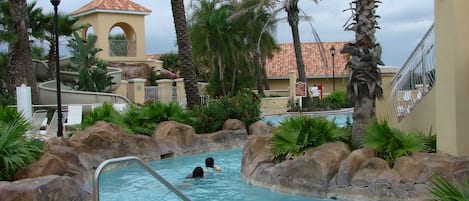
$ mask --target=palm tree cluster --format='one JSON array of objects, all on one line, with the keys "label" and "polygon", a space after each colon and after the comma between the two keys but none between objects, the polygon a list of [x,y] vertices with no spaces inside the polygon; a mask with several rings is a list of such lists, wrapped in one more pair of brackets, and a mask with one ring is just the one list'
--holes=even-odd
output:
[{"label": "palm tree cluster", "polygon": [[[52,80],[55,76],[55,62],[53,62],[55,57],[55,36],[52,32],[54,25],[54,12],[44,14],[42,8],[36,8],[36,1],[29,4],[25,0],[13,1],[2,0],[0,3],[0,42],[8,43],[8,64],[0,66],[0,70],[2,81],[2,95],[9,94],[15,94],[16,87],[25,84],[31,86],[33,103],[38,103],[38,93],[36,85],[36,73],[24,73],[27,72],[35,72],[32,61],[34,55],[42,55],[42,53],[37,53],[32,50],[33,45],[30,38],[34,38],[43,41],[48,41],[49,45],[49,52],[48,56],[49,64],[49,73]],[[68,36],[79,27],[73,26],[78,19],[69,16],[64,14],[59,14],[59,35],[63,35]]]},{"label": "palm tree cluster", "polygon": [[[274,51],[279,50],[274,39],[270,33],[274,28],[274,24],[268,21],[271,17],[266,9],[258,12],[251,10],[244,10],[244,4],[236,1],[216,0],[201,0],[192,4],[193,12],[190,19],[190,27],[189,31],[194,59],[195,63],[210,72],[210,88],[211,94],[220,95],[232,95],[244,88],[252,86],[257,78],[260,91],[262,95],[262,84],[266,74],[264,66],[266,58],[272,56]],[[264,30],[258,28],[266,26],[266,33],[261,34]],[[242,11],[243,15],[236,15]]]}]

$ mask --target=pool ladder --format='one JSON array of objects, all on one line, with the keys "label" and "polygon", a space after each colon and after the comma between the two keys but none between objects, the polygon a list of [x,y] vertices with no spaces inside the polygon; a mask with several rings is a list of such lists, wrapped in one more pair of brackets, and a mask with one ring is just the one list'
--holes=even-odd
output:
[{"label": "pool ladder", "polygon": [[190,201],[190,199],[186,196],[179,190],[160,175],[144,162],[139,158],[135,156],[126,156],[128,157],[124,157],[109,159],[100,164],[96,170],[94,175],[93,178],[93,185],[94,201],[99,201],[99,175],[100,177],[102,171],[107,165],[125,162],[134,162],[139,165],[154,177],[161,183],[164,185],[174,193],[181,199],[185,201]]}]

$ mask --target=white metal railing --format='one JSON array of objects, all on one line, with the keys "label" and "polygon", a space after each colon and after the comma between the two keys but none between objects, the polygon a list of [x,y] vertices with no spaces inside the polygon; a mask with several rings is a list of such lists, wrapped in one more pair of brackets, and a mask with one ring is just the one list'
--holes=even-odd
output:
[{"label": "white metal railing", "polygon": [[395,110],[397,116],[399,120],[409,113],[412,109],[436,84],[435,57],[435,48],[434,25],[433,23],[422,39],[396,75],[394,77],[391,83],[392,89],[390,97],[393,97],[397,103]]},{"label": "white metal railing", "polygon": [[100,164],[96,170],[94,175],[93,178],[93,185],[94,201],[99,201],[99,180],[101,173],[106,166],[112,164],[120,163],[125,162],[134,162],[140,166],[149,173],[156,179],[161,183],[164,185],[174,193],[181,199],[185,201],[190,201],[190,199],[186,196],[178,189],[173,185],[170,183],[144,162],[139,158],[135,156],[126,156],[128,157],[124,157],[109,159]]}]

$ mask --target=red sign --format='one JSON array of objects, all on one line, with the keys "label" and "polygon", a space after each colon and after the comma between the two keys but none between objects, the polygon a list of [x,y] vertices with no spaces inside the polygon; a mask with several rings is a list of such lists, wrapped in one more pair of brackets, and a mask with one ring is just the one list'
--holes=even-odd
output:
[{"label": "red sign", "polygon": [[295,85],[295,92],[296,96],[306,97],[307,90],[306,83],[302,82],[297,82]]}]

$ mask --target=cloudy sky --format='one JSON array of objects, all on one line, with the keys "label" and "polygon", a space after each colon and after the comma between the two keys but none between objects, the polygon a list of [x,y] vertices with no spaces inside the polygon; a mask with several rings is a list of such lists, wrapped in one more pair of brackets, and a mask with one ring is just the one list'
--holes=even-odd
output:
[{"label": "cloudy sky", "polygon": [[[382,17],[378,20],[380,28],[376,33],[377,40],[382,44],[383,50],[382,58],[385,64],[391,66],[400,66],[402,65],[433,22],[434,16],[434,11],[433,0],[382,0],[383,3],[378,6],[377,14]],[[347,32],[343,31],[343,26],[352,13],[342,11],[350,7],[349,3],[353,0],[323,0],[316,4],[311,0],[300,0],[300,7],[307,15],[311,16],[313,25],[319,34],[323,42],[328,41],[349,41],[354,39],[354,32]],[[172,15],[171,10],[170,0],[132,0],[135,2],[152,10],[151,14],[145,17],[146,31],[146,51],[148,54],[176,52],[176,40]],[[59,12],[67,13],[72,12],[92,0],[62,0],[59,6]],[[278,25],[275,35],[279,43],[292,43],[290,28],[286,22]],[[311,42],[314,40],[309,22],[300,22],[300,38],[302,42]],[[46,12],[54,10],[49,0],[38,0],[38,6],[42,7]],[[186,4],[186,10],[188,10],[190,0],[185,0]]]}]

